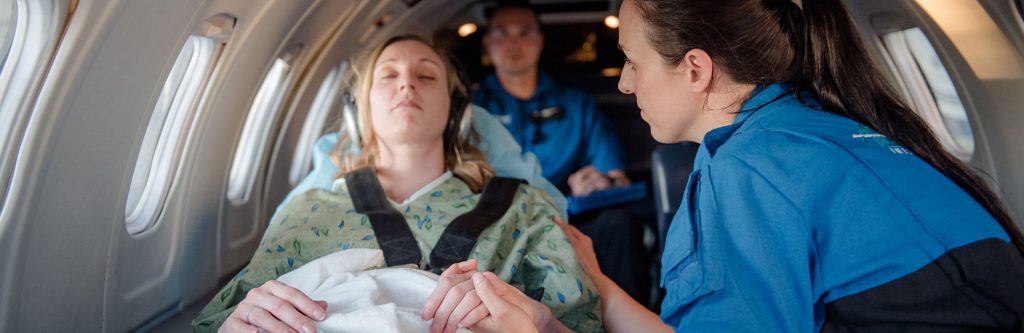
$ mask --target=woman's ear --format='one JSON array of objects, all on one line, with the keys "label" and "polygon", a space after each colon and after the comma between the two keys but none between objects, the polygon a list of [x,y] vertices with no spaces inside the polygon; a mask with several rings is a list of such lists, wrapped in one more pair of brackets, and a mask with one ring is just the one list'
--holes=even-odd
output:
[{"label": "woman's ear", "polygon": [[677,69],[685,73],[692,92],[707,92],[710,90],[714,73],[714,65],[709,54],[703,50],[695,48],[687,52],[677,66]]}]

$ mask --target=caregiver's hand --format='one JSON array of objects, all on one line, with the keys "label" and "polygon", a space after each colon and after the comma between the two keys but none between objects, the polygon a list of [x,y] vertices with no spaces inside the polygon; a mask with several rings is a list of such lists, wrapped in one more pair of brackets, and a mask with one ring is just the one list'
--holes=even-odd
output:
[{"label": "caregiver's hand", "polygon": [[477,272],[477,262],[473,259],[452,265],[441,274],[437,286],[425,302],[421,315],[422,320],[433,320],[431,327],[431,333],[451,333],[459,329],[457,325],[471,313],[481,318],[488,315],[487,309],[481,302],[473,286],[472,275]]},{"label": "caregiver's hand", "polygon": [[584,234],[575,227],[567,223],[565,223],[559,218],[555,218],[555,224],[561,228],[574,248],[580,264],[583,269],[591,278],[595,280],[604,276],[600,269],[593,246],[591,238]]},{"label": "caregiver's hand", "polygon": [[316,332],[315,321],[322,321],[326,315],[327,302],[321,301],[314,301],[302,292],[276,280],[271,280],[258,287],[250,290],[220,328],[218,332],[257,332],[261,330],[273,332],[298,332],[309,333]]},{"label": "caregiver's hand", "polygon": [[554,319],[550,311],[545,305],[531,299],[517,289],[503,281],[491,272],[473,274],[473,280],[477,293],[491,315],[476,323],[464,321],[458,326],[469,327],[475,332],[503,332],[530,333],[539,332],[541,328],[546,332],[564,331],[564,327]]}]

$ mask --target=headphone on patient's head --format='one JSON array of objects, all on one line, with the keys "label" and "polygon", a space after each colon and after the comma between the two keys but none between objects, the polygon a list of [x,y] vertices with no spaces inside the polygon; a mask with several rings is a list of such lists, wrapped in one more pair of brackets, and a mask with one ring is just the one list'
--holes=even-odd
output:
[{"label": "headphone on patient's head", "polygon": [[[457,147],[468,140],[472,121],[472,110],[470,106],[469,79],[462,67],[455,59],[451,59],[452,68],[465,91],[461,91],[456,87],[451,94],[449,115],[447,123],[443,133],[445,156],[455,154]],[[349,154],[357,154],[361,153],[362,141],[358,120],[358,111],[352,93],[346,89],[343,97],[342,124],[343,134],[350,138]]]}]

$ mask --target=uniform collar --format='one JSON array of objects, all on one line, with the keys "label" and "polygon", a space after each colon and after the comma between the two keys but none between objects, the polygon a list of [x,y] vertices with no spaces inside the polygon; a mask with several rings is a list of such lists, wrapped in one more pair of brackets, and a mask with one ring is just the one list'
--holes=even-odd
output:
[{"label": "uniform collar", "polygon": [[[557,89],[557,86],[555,82],[546,72],[538,69],[537,76],[538,74],[538,80],[536,89],[533,95],[528,100],[533,100],[544,94],[545,94]],[[496,74],[492,74],[484,81],[484,85],[490,90],[498,93],[509,98],[518,99],[510,95],[502,86]]]},{"label": "uniform collar", "polygon": [[714,155],[718,148],[722,146],[734,134],[741,128],[751,116],[769,104],[776,101],[791,90],[791,85],[786,83],[777,83],[767,86],[759,86],[751,93],[751,97],[743,104],[738,112],[732,124],[714,129],[708,132],[705,136],[702,142],[702,146],[707,150],[710,156]]}]

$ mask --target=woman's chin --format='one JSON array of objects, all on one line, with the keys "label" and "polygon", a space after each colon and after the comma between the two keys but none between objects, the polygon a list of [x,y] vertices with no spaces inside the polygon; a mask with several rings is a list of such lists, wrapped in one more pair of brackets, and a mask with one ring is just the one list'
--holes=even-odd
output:
[{"label": "woman's chin", "polygon": [[387,137],[381,137],[382,140],[391,145],[422,145],[436,142],[438,145],[443,144],[441,133],[425,133],[417,131],[401,131],[399,132],[395,132]]},{"label": "woman's chin", "polygon": [[672,138],[664,133],[663,133],[653,126],[651,126],[650,130],[650,134],[654,140],[658,142],[663,144],[667,144],[674,143],[673,141],[672,143]]},{"label": "woman's chin", "polygon": [[397,115],[397,117],[391,117],[391,122],[387,125],[402,132],[411,132],[422,131],[426,127],[430,125],[430,120],[425,118],[425,115],[420,111],[415,111],[411,112],[403,112]]},{"label": "woman's chin", "polygon": [[418,121],[412,117],[405,116],[395,119],[387,125],[388,131],[392,133],[392,135],[398,137],[409,136],[414,133],[420,131],[420,125]]},{"label": "woman's chin", "polygon": [[377,128],[377,133],[383,133],[380,138],[389,144],[398,145],[421,145],[426,143],[441,142],[444,128],[437,124],[432,123],[427,119],[421,119],[408,113],[406,116],[391,118],[392,121],[381,128]]},{"label": "woman's chin", "polygon": [[687,141],[684,136],[678,133],[665,133],[652,126],[650,132],[653,139],[658,142],[664,144],[673,144],[685,141]]}]

